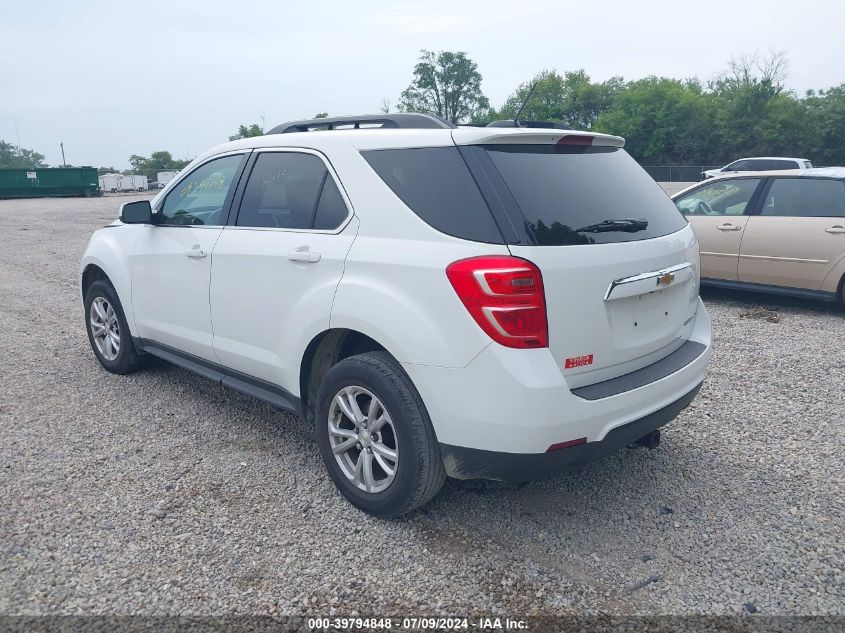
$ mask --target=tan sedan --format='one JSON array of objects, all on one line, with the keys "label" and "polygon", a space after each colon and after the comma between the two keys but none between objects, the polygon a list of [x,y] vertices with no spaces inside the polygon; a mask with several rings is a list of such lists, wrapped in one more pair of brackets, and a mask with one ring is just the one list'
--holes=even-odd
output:
[{"label": "tan sedan", "polygon": [[785,294],[834,301],[845,301],[845,168],[822,168],[818,169],[747,173],[709,180],[686,189],[671,197],[692,225],[700,242],[702,284]]}]

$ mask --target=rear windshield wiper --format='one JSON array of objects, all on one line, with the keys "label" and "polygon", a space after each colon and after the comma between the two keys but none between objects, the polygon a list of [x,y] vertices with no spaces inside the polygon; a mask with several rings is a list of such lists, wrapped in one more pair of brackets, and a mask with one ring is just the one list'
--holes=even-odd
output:
[{"label": "rear windshield wiper", "polygon": [[576,229],[576,232],[598,233],[603,232],[638,232],[646,229],[648,225],[648,221],[643,218],[625,218],[621,219],[605,220],[598,223],[589,225]]}]

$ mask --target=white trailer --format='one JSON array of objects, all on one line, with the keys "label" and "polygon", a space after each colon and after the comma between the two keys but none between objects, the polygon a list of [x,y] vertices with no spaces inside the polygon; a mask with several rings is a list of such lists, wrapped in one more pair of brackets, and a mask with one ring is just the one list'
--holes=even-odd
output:
[{"label": "white trailer", "polygon": [[102,192],[116,192],[121,191],[121,184],[122,176],[119,174],[110,173],[99,176],[99,187]]},{"label": "white trailer", "polygon": [[126,175],[110,173],[99,176],[99,187],[102,192],[118,192],[147,191],[149,188],[148,177],[141,175]]},{"label": "white trailer", "polygon": [[141,175],[134,175],[132,176],[126,176],[123,178],[132,179],[132,191],[145,191],[149,190],[148,180],[147,176]]},{"label": "white trailer", "polygon": [[157,173],[157,182],[162,186],[166,185],[178,175],[178,172],[174,171],[162,171]]}]

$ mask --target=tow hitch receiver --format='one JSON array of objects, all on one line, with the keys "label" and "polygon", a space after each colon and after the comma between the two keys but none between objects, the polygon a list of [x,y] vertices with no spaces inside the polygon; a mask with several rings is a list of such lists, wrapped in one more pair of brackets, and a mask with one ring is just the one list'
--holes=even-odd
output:
[{"label": "tow hitch receiver", "polygon": [[629,446],[629,448],[645,447],[649,449],[655,449],[660,445],[661,433],[659,429],[653,431],[635,442],[635,443]]}]

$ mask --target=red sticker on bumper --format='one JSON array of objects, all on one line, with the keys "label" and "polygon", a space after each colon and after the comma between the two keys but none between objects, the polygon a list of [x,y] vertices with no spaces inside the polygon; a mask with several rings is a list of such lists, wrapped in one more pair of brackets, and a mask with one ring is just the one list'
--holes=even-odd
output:
[{"label": "red sticker on bumper", "polygon": [[593,353],[588,355],[568,358],[565,361],[565,369],[585,366],[593,364]]}]

